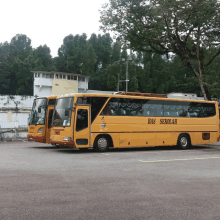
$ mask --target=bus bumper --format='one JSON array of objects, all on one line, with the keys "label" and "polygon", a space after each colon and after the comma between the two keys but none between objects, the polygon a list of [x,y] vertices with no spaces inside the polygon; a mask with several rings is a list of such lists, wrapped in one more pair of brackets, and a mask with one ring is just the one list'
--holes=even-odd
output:
[{"label": "bus bumper", "polygon": [[28,142],[29,141],[34,141],[34,139],[32,135],[27,135]]},{"label": "bus bumper", "polygon": [[53,145],[65,146],[74,148],[75,146],[74,141],[72,140],[70,141],[51,141],[50,143]]},{"label": "bus bumper", "polygon": [[46,143],[46,138],[43,136],[38,136],[28,135],[27,137],[28,141],[33,141],[42,143]]}]

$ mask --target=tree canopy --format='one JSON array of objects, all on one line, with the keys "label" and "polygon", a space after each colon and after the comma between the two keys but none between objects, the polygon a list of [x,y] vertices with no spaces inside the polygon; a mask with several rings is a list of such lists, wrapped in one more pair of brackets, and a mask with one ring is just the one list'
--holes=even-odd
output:
[{"label": "tree canopy", "polygon": [[[90,76],[89,85],[89,89],[95,90],[112,91],[126,91],[126,70],[128,67],[128,91],[133,92],[160,93],[178,92],[189,93],[197,93],[198,97],[202,95],[198,79],[193,70],[189,65],[182,65],[183,61],[181,57],[172,53],[172,56],[164,56],[167,54],[159,54],[152,50],[147,51],[138,49],[127,50],[128,46],[120,39],[113,40],[109,33],[101,35],[92,34],[90,38],[87,38],[86,34],[78,35],[69,35],[64,37],[63,44],[60,46],[58,56],[53,58],[50,53],[50,48],[46,45],[41,45],[34,49],[31,44],[31,39],[24,35],[18,34],[9,42],[0,43],[0,80],[1,84],[0,93],[12,95],[33,95],[33,73],[30,71],[51,71],[79,73]],[[219,62],[220,56],[216,56],[210,64],[204,67],[203,83],[212,97],[220,98],[220,73]],[[207,57],[209,58],[218,53],[218,48],[214,46],[208,50],[204,49]]]},{"label": "tree canopy", "polygon": [[216,58],[220,53],[220,42],[219,38],[220,34],[220,2],[217,0],[170,0],[166,1],[162,0],[152,0],[148,1],[144,0],[109,0],[109,3],[104,5],[101,12],[101,28],[105,31],[114,31],[116,35],[129,45],[133,50],[159,54],[160,55],[167,55],[170,53],[174,53],[180,57],[184,66],[188,66],[193,72],[197,78],[203,95],[206,100],[211,98],[206,85],[204,83],[204,76],[206,73],[206,69]]}]

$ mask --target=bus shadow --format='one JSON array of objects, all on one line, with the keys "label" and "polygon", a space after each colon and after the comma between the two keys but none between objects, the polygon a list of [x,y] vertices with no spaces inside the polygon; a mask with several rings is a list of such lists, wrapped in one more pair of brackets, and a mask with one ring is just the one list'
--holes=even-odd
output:
[{"label": "bus shadow", "polygon": [[[177,150],[181,151],[183,149],[181,149],[176,146],[165,146],[149,147],[129,148],[108,148],[110,149],[106,152],[97,152],[93,149],[90,148],[90,149],[81,150],[73,148],[69,148],[64,146],[37,146],[33,147],[30,147],[34,149],[47,150],[53,150],[53,152],[67,154],[89,154],[100,153],[112,153],[135,152],[139,152],[143,151],[147,152],[147,151],[151,152],[162,151],[172,151]],[[192,146],[188,149],[187,149],[183,151],[198,150],[204,150],[208,151],[215,150],[220,150],[213,146],[206,146],[202,145],[204,146]]]},{"label": "bus shadow", "polygon": [[[58,152],[56,153],[77,154],[91,154],[98,153],[96,154],[105,153],[114,153],[133,152],[146,152],[167,151],[172,151],[177,150],[181,151],[183,149],[181,149],[176,146],[158,146],[156,147],[149,147],[131,148],[108,148],[110,149],[106,152],[97,152],[93,149],[84,150],[84,151],[78,149],[68,148],[54,148],[54,151]],[[212,146],[192,146],[188,149],[187,149],[183,151],[198,150],[219,150]]]},{"label": "bus shadow", "polygon": [[93,150],[94,149],[83,150],[85,151],[73,148],[71,148],[63,146],[32,146],[34,147],[30,147],[28,148],[43,150],[53,150],[53,152],[62,153],[71,154],[75,154],[90,153],[98,153]]},{"label": "bus shadow", "polygon": [[[155,147],[148,147],[132,148],[113,148],[108,151],[111,152],[130,152],[134,151],[132,152],[141,151],[167,151],[180,150],[178,151],[184,150],[180,148],[177,146],[157,146]],[[194,150],[211,150],[216,149],[212,146],[191,146],[191,147],[183,151]]]},{"label": "bus shadow", "polygon": [[52,149],[59,149],[57,147],[51,146],[33,146],[35,147],[30,147],[28,148],[37,149],[43,149],[47,150]]}]

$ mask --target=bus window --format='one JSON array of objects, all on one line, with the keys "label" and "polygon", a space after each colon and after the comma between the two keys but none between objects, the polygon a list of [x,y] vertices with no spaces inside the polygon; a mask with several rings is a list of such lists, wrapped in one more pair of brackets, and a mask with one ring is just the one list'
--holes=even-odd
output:
[{"label": "bus window", "polygon": [[76,126],[76,130],[77,132],[84,129],[88,127],[88,113],[87,109],[79,109],[77,112],[77,117]]},{"label": "bus window", "polygon": [[112,98],[105,107],[102,113],[102,115],[108,115],[125,116],[143,116],[142,101],[141,99],[135,99],[117,98]]},{"label": "bus window", "polygon": [[70,126],[71,116],[72,112],[73,100],[74,98],[69,97],[67,98],[63,98],[57,99],[54,112],[53,115],[52,126]]},{"label": "bus window", "polygon": [[45,124],[46,110],[47,104],[47,100],[46,98],[43,98],[39,99],[35,99],[33,105],[30,117],[29,124],[30,125],[41,125]]},{"label": "bus window", "polygon": [[162,101],[152,100],[143,100],[143,107],[142,105],[143,116],[147,116],[162,117],[163,115],[163,103]]},{"label": "bus window", "polygon": [[107,100],[109,98],[105,97],[78,97],[77,102],[77,104],[90,104],[91,106],[91,122],[93,122],[96,117]]},{"label": "bus window", "polygon": [[164,117],[184,117],[185,114],[183,110],[182,109],[182,103],[174,101],[165,101],[164,104]]}]

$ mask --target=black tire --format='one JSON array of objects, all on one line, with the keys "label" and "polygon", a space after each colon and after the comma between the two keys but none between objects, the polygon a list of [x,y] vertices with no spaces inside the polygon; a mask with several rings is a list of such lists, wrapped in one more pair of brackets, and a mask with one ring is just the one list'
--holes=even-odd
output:
[{"label": "black tire", "polygon": [[100,136],[96,138],[94,148],[95,146],[95,151],[100,152],[106,152],[109,148],[109,141],[107,137],[102,135],[103,136]]},{"label": "black tire", "polygon": [[185,134],[180,134],[182,135],[179,135],[177,143],[178,147],[185,150],[186,149],[187,149],[191,146],[191,142],[189,136]]}]

